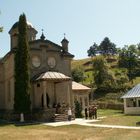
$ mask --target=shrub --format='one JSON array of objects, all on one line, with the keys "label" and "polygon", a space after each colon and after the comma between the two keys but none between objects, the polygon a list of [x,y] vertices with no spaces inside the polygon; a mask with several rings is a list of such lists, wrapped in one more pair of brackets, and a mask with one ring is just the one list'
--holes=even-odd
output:
[{"label": "shrub", "polygon": [[75,117],[77,118],[81,118],[82,116],[82,108],[81,104],[77,101],[75,101]]}]

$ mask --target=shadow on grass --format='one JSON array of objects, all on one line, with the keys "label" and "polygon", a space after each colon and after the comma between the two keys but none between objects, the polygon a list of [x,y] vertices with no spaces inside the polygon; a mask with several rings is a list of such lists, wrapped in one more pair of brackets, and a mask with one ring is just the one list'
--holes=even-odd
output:
[{"label": "shadow on grass", "polygon": [[12,125],[14,123],[4,120],[0,120],[0,127],[3,126]]},{"label": "shadow on grass", "polygon": [[139,126],[140,128],[140,121],[138,122],[136,122],[136,126]]},{"label": "shadow on grass", "polygon": [[23,122],[13,121],[0,120],[0,127],[4,126],[13,125],[19,127],[20,126],[24,126],[37,125],[44,123],[42,122],[28,121]]}]

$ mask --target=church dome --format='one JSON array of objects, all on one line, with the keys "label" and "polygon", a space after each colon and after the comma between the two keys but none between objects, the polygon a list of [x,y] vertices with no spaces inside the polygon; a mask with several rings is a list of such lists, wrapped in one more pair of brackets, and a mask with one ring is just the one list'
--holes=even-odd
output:
[{"label": "church dome", "polygon": [[[10,30],[9,32],[10,34],[11,30],[18,28],[18,22],[17,22],[14,24],[13,25]],[[27,28],[31,28],[35,29],[31,23],[27,21]]]}]

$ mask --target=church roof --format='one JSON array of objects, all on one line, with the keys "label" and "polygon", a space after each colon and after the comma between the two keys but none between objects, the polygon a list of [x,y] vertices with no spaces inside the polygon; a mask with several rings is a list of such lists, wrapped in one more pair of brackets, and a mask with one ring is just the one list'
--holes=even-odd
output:
[{"label": "church roof", "polygon": [[81,84],[74,81],[72,83],[72,90],[77,91],[82,91],[80,90],[85,91],[91,90],[90,89],[90,88]]},{"label": "church roof", "polygon": [[137,85],[130,90],[124,95],[120,98],[135,98],[140,97],[140,84]]},{"label": "church roof", "polygon": [[[27,21],[27,26],[31,28],[34,28],[32,24],[31,23]],[[11,29],[17,28],[18,26],[18,22],[16,22],[12,27]]]},{"label": "church roof", "polygon": [[61,42],[65,42],[69,43],[69,42],[64,36],[64,39],[60,42],[63,43]]},{"label": "church roof", "polygon": [[35,43],[42,42],[46,43],[51,44],[57,47],[62,51],[62,56],[66,56],[74,58],[73,57],[75,56],[68,52],[64,52],[61,50],[63,50],[61,46],[51,41],[46,39],[46,40],[37,39],[37,40],[30,41],[29,44],[34,44]]},{"label": "church roof", "polygon": [[42,73],[33,79],[33,81],[46,80],[54,80],[52,81],[58,80],[62,81],[66,80],[70,80],[71,78],[61,73],[57,72],[48,71],[43,73]]},{"label": "church roof", "polygon": [[[18,20],[15,24],[14,23],[9,32],[10,34],[11,30],[18,28],[18,22],[19,24]],[[32,24],[28,21],[27,22],[27,26],[28,28],[32,28],[35,29]]]}]

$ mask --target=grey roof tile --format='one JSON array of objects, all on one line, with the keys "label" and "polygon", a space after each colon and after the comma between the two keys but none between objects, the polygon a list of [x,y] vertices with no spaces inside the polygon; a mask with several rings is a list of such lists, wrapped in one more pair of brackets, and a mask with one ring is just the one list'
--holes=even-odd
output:
[{"label": "grey roof tile", "polygon": [[120,98],[135,98],[140,97],[140,84],[137,85],[130,90],[124,95]]}]

